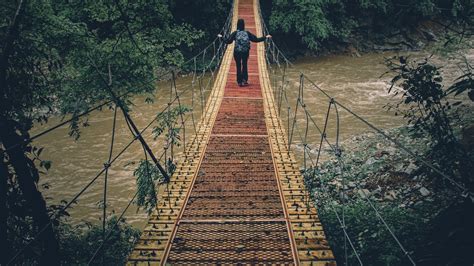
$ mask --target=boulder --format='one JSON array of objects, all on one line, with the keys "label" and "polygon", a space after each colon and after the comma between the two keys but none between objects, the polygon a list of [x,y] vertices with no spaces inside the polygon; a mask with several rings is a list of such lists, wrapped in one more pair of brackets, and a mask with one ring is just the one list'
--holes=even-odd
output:
[{"label": "boulder", "polygon": [[423,187],[422,186],[419,190],[419,191],[421,194],[421,195],[425,197],[431,194],[429,190],[427,188]]},{"label": "boulder", "polygon": [[357,192],[360,197],[366,199],[364,198],[370,197],[370,191],[367,189],[359,189]]},{"label": "boulder", "polygon": [[384,197],[385,200],[393,201],[394,200],[397,198],[397,194],[394,190],[390,190],[390,191],[385,192]]},{"label": "boulder", "polygon": [[405,173],[408,173],[406,174],[411,175],[417,168],[417,166],[412,162],[410,162],[408,166],[405,169]]},{"label": "boulder", "polygon": [[376,162],[378,161],[374,158],[372,157],[371,157],[364,163],[367,165],[371,165],[375,163]]}]

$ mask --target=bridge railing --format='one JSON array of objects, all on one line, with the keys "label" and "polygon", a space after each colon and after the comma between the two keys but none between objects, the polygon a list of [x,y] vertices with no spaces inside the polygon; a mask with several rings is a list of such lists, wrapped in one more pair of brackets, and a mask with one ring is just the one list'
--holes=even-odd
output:
[{"label": "bridge railing", "polygon": [[[169,87],[168,96],[159,98],[161,109],[149,121],[143,128],[139,129],[132,118],[125,104],[137,89],[133,89],[120,95],[115,94],[110,81],[113,75],[109,69],[105,71],[96,69],[99,74],[108,72],[109,76],[102,76],[105,87],[110,91],[110,99],[103,102],[80,113],[75,114],[59,123],[33,135],[27,139],[9,148],[10,149],[18,148],[29,144],[52,132],[73,122],[86,117],[92,113],[108,107],[113,110],[113,120],[107,161],[93,177],[84,183],[83,187],[69,200],[49,217],[50,221],[47,225],[39,229],[33,237],[24,241],[24,245],[16,251],[10,259],[8,265],[17,263],[24,253],[28,249],[39,239],[44,231],[67,212],[72,207],[80,203],[79,201],[99,180],[103,181],[102,202],[101,201],[102,211],[101,217],[102,223],[102,241],[87,264],[93,263],[101,254],[113,232],[122,220],[132,204],[136,201],[139,189],[133,194],[119,214],[114,224],[107,227],[106,222],[109,216],[107,211],[108,201],[108,180],[111,174],[109,170],[123,155],[130,151],[130,147],[138,141],[143,150],[143,159],[146,163],[146,175],[150,184],[152,184],[155,206],[157,206],[158,196],[158,190],[160,186],[167,186],[177,155],[186,156],[186,151],[190,137],[195,134],[199,125],[199,119],[204,111],[206,103],[214,82],[227,46],[220,38],[216,37],[210,44],[180,66],[160,73],[154,79],[143,84],[143,86],[158,86],[159,93]],[[118,128],[118,121],[120,111],[132,137],[121,149],[117,150],[116,132]],[[224,36],[229,35],[233,18],[233,6],[220,32]],[[157,155],[151,149],[146,139],[154,135],[154,140],[160,144],[161,148]],[[179,76],[187,76],[189,84],[181,86],[176,83]],[[162,177],[154,180],[151,176],[153,171],[147,167],[156,167]],[[182,152],[178,151],[178,146],[182,146]],[[162,132],[149,132],[153,130]],[[94,66],[92,59],[90,63]]]},{"label": "bridge railing", "polygon": [[[346,223],[346,204],[352,200],[348,195],[348,171],[352,171],[346,164],[341,146],[341,128],[345,126],[341,118],[341,112],[345,112],[355,122],[361,123],[380,137],[382,141],[403,152],[418,164],[424,166],[440,176],[453,186],[459,196],[474,198],[474,193],[470,191],[461,183],[418,154],[415,149],[400,141],[385,130],[378,127],[357,113],[324,90],[306,74],[298,69],[279,48],[272,38],[265,43],[265,55],[273,92],[274,100],[279,114],[287,133],[287,148],[297,154],[303,165],[302,173],[307,177],[314,179],[321,168],[322,158],[326,161],[331,160],[339,166],[334,170],[342,181],[338,193],[333,195],[341,205],[340,212],[330,206],[339,224],[344,238],[344,261],[348,264],[348,250],[350,250],[359,264],[363,265],[363,259],[356,248],[361,246],[354,240],[361,238],[347,232],[351,225]],[[377,219],[389,234],[402,253],[411,264],[416,265],[412,251],[407,250],[406,246],[380,211],[379,204],[373,200],[367,190],[363,188],[357,180],[351,180],[351,184],[362,193],[356,193],[361,200],[366,202]],[[325,102],[324,106],[315,106],[304,101],[307,93],[317,93],[321,104]],[[259,6],[263,35],[271,34],[265,23]],[[326,184],[321,179],[319,183],[323,191],[330,191]],[[319,193],[314,193],[315,202],[324,202],[320,197]]]}]

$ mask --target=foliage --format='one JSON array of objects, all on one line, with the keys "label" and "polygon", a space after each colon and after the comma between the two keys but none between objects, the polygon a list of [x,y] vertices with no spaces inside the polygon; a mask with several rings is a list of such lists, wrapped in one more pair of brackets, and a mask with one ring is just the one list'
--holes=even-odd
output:
[{"label": "foliage", "polygon": [[[12,93],[8,94],[10,103],[6,108],[12,118],[31,120],[45,120],[54,110],[59,109],[64,113],[77,113],[83,111],[96,102],[110,97],[109,92],[105,89],[104,78],[108,80],[109,67],[112,80],[112,86],[117,94],[134,89],[135,92],[154,90],[155,68],[181,64],[184,58],[179,49],[184,46],[191,46],[203,35],[194,33],[194,29],[187,24],[175,24],[166,1],[156,0],[155,1],[65,2],[28,2],[21,17],[19,33],[14,42],[14,48],[17,55],[9,61],[8,85]],[[11,16],[12,9],[2,8],[6,18]],[[34,110],[45,110],[38,113]]]},{"label": "foliage", "polygon": [[[446,97],[447,93],[443,85],[443,79],[437,67],[425,60],[421,62],[411,62],[403,57],[398,58],[399,63],[395,62],[395,58],[388,61],[388,65],[391,71],[395,73],[389,92],[396,86],[400,89],[394,92],[395,95],[401,94],[401,98],[399,103],[395,105],[390,105],[389,108],[395,108],[397,113],[401,113],[411,127],[412,132],[421,136],[426,135],[430,136],[429,149],[425,157],[432,161],[441,169],[450,176],[461,180],[464,185],[472,189],[474,182],[471,173],[473,165],[473,161],[456,136],[453,127],[449,114],[452,108],[461,104],[460,100],[452,104]],[[449,90],[456,91],[469,88],[463,81],[468,81],[470,77],[466,75],[460,78],[461,80],[451,86]],[[438,176],[434,172],[433,176]]]},{"label": "foliage", "polygon": [[[157,195],[155,181],[163,182],[163,177],[157,166],[146,160],[141,160],[138,168],[133,172],[137,180],[137,188],[138,192],[136,201],[135,203],[140,207],[144,207],[149,214],[154,210],[157,204]],[[187,112],[192,110],[185,106],[176,106],[176,107],[168,109],[169,110],[158,114],[155,121],[156,124],[153,129],[154,138],[155,140],[165,132],[166,145],[164,149],[173,148],[174,145],[179,146],[181,139],[181,120]],[[173,174],[176,167],[174,163],[173,153],[169,158],[165,158],[166,162],[166,168],[169,175]]]},{"label": "foliage", "polygon": [[[343,264],[344,258],[344,241],[345,237],[338,219],[335,213],[336,211],[342,220],[342,209],[344,209],[345,222],[347,226],[347,232],[364,264],[371,265],[405,265],[410,264],[400,249],[398,245],[376,215],[373,209],[365,201],[359,200],[354,202],[350,202],[343,206],[339,204],[333,203],[319,207],[319,217],[324,225],[325,230],[336,257],[339,259],[339,263]],[[381,215],[390,225],[394,233],[406,246],[407,250],[415,250],[418,244],[420,244],[420,238],[427,234],[428,230],[421,217],[412,210],[386,206],[379,209]],[[356,257],[348,243],[347,244],[349,265],[359,265]]]},{"label": "foliage", "polygon": [[268,18],[270,31],[289,47],[308,48],[313,51],[318,52],[324,47],[328,48],[339,43],[346,43],[352,38],[359,34],[365,40],[388,36],[403,29],[416,27],[419,22],[426,20],[442,18],[443,21],[453,21],[452,25],[473,25],[474,17],[472,12],[474,5],[471,1],[459,1],[425,0],[421,1],[409,0],[402,1],[394,0],[364,0],[360,1],[342,0],[317,0],[313,1],[301,0],[279,0],[275,1],[262,2],[263,13]]},{"label": "foliage", "polygon": [[[183,23],[188,24],[199,31],[190,34],[198,34],[202,35],[198,43],[197,47],[202,47],[213,41],[216,37],[229,14],[232,5],[232,1],[224,0],[211,1],[203,0],[174,0],[170,2],[170,9],[177,24]],[[184,52],[190,57],[197,53],[197,49],[184,49]]]},{"label": "foliage", "polygon": [[[65,265],[83,265],[87,264],[102,243],[103,235],[102,226],[89,224],[73,226],[64,222],[59,228],[60,241],[61,245],[61,263]],[[107,220],[106,227],[106,235],[112,229],[112,233],[96,258],[92,264],[95,265],[100,265],[103,259],[106,265],[123,265],[135,242],[140,237],[140,231],[134,228],[123,219],[119,221],[117,216],[112,216]]]},{"label": "foliage", "polygon": [[471,64],[466,60],[465,61],[465,68],[460,68],[465,72],[461,76],[456,79],[454,84],[453,84],[447,89],[447,93],[449,94],[454,93],[455,96],[467,92],[467,94],[471,101],[474,101],[474,77],[473,68]]},{"label": "foliage", "polygon": [[[277,1],[274,1],[269,23],[273,30],[277,29],[287,34],[290,33],[298,33],[305,45],[306,43],[310,49],[318,50],[321,41],[328,39],[333,30],[330,22],[324,14],[323,7],[323,1],[302,1],[298,0],[292,1],[281,0]],[[313,18],[309,20],[306,18]]]},{"label": "foliage", "polygon": [[165,135],[168,145],[174,145],[179,146],[181,139],[180,133],[182,129],[182,123],[181,119],[183,119],[184,115],[189,112],[193,110],[186,106],[175,106],[177,107],[171,108],[167,111],[159,113],[156,119],[156,125],[152,130],[155,140],[162,135],[163,132],[166,132]]},{"label": "foliage", "polygon": [[[128,109],[128,98],[138,93],[154,91],[158,70],[183,64],[186,49],[191,50],[203,37],[203,31],[198,31],[191,25],[174,17],[170,1],[161,0],[145,1],[116,0],[112,1],[13,1],[7,0],[0,5],[0,122],[1,184],[0,213],[4,214],[0,220],[0,247],[5,251],[0,257],[0,265],[10,256],[9,247],[20,248],[9,244],[21,237],[28,238],[35,235],[38,229],[45,227],[40,239],[32,244],[32,250],[44,257],[43,264],[56,264],[57,250],[53,227],[49,225],[47,205],[37,187],[41,169],[48,170],[53,163],[40,157],[41,150],[27,143],[18,145],[29,137],[29,132],[35,122],[47,122],[50,116],[60,114],[65,116],[79,114],[98,103],[111,98],[110,90],[119,95],[130,92],[122,101]],[[20,236],[4,237],[7,222],[22,220],[25,228],[15,228]],[[86,117],[73,120],[70,125],[70,135],[76,138],[80,136],[79,127],[88,125]]]},{"label": "foliage", "polygon": [[[444,99],[446,95],[442,83],[443,79],[437,67],[425,61],[411,65],[405,57],[399,57],[400,64],[397,64],[393,61],[388,61],[389,67],[396,75],[391,81],[391,85],[387,92],[391,93],[395,85],[402,90],[395,90],[394,95],[401,93],[401,102],[394,106],[407,119],[407,123],[413,126],[413,131],[421,134],[426,133],[430,134],[434,139],[439,141],[440,144],[445,145],[455,141],[454,133],[449,121],[447,113],[451,108],[451,104]],[[409,105],[408,110],[400,109],[400,104]],[[456,101],[456,105],[462,103]]]},{"label": "foliage", "polygon": [[163,181],[163,177],[157,166],[153,164],[147,160],[141,160],[138,167],[134,172],[134,176],[136,177],[137,191],[137,196],[135,202],[139,207],[144,207],[149,214],[153,211],[157,204],[157,194],[155,182],[157,181],[161,182]]},{"label": "foliage", "polygon": [[[364,264],[373,265],[405,265],[409,263],[396,242],[378,217],[374,210],[365,199],[352,191],[346,191],[346,200],[342,200],[340,189],[335,189],[333,185],[338,183],[342,173],[338,169],[340,164],[336,162],[327,162],[322,165],[320,169],[309,168],[304,172],[305,184],[314,195],[314,199],[318,206],[318,213],[331,246],[339,263],[343,263],[345,259],[345,242],[346,238],[341,228],[341,223],[344,218],[347,232],[357,252]],[[423,219],[424,213],[417,210],[406,208],[401,208],[392,203],[375,203],[377,209],[407,250],[412,251],[426,238],[429,227]],[[347,180],[368,181],[362,178],[366,173],[362,170],[346,169]],[[349,265],[357,265],[358,261],[348,242],[346,243]],[[381,169],[381,164],[368,171],[375,173]],[[362,163],[352,162],[348,167],[355,168]]]},{"label": "foliage", "polygon": [[[387,143],[380,135],[368,133],[353,138],[351,142],[343,143],[341,160],[327,160],[315,168],[306,169],[304,173],[305,186],[309,191],[318,207],[318,213],[325,230],[326,235],[339,263],[344,263],[344,237],[340,223],[335,214],[336,210],[342,221],[342,206],[348,233],[364,264],[371,265],[404,265],[409,264],[392,237],[381,224],[374,211],[368,204],[366,197],[369,197],[401,242],[418,264],[431,265],[441,261],[454,262],[463,265],[473,259],[466,254],[466,250],[472,249],[472,211],[473,205],[470,199],[460,199],[458,191],[453,190],[451,186],[435,186],[418,170],[407,167],[412,161],[404,152]],[[430,149],[425,138],[416,138],[406,127],[384,131],[406,145],[410,144],[413,149],[423,153]],[[349,261],[351,265],[358,265],[355,255],[348,244]],[[428,198],[421,195],[417,188],[422,186],[427,186],[431,193]],[[395,198],[386,199],[387,192],[394,192]],[[469,207],[459,206],[460,200],[468,203]],[[367,196],[363,196],[360,190],[367,189]],[[342,190],[344,186],[346,189],[343,197]]]}]

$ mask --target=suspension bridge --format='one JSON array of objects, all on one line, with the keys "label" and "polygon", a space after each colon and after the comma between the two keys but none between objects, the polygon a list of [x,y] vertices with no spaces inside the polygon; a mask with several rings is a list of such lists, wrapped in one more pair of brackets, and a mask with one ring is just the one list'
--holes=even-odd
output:
[{"label": "suspension bridge", "polygon": [[[71,207],[103,176],[102,241],[87,264],[95,264],[107,248],[109,238],[138,195],[138,190],[130,199],[113,226],[107,226],[107,180],[111,166],[137,141],[143,149],[145,161],[151,160],[161,174],[161,179],[153,181],[147,165],[146,172],[153,189],[151,198],[156,204],[139,239],[128,257],[127,265],[186,265],[233,264],[336,265],[336,260],[327,239],[312,198],[307,189],[293,150],[295,139],[301,144],[303,169],[311,171],[317,168],[322,156],[322,149],[327,150],[340,165],[342,212],[334,211],[344,237],[344,258],[337,258],[347,265],[349,253],[362,265],[364,260],[359,256],[354,239],[347,231],[344,209],[346,189],[344,175],[345,168],[339,146],[340,110],[345,111],[421,164],[435,172],[460,191],[460,195],[474,197],[463,185],[398,141],[333,98],[301,71],[298,89],[290,86],[286,71],[293,66],[272,40],[252,45],[249,58],[249,86],[241,87],[237,86],[233,48],[217,37],[211,44],[184,64],[193,65],[191,84],[178,89],[175,81],[179,71],[169,71],[158,76],[153,82],[166,80],[170,83],[169,99],[163,108],[144,128],[139,129],[120,100],[131,93],[115,94],[106,76],[101,76],[111,95],[111,99],[24,140],[28,143],[104,106],[114,106],[113,128],[108,160],[100,171],[87,182],[84,187],[41,227],[35,237],[13,255],[8,264],[14,264],[44,232],[52,228],[52,221]],[[258,0],[234,0],[233,6],[221,33],[227,37],[234,28],[239,17],[245,19],[247,29],[259,36],[270,34],[262,17]],[[311,111],[305,103],[304,96],[307,89],[320,92],[328,102],[323,128],[318,125]],[[161,137],[165,144],[159,157],[146,140],[145,132],[163,117],[169,134]],[[389,233],[407,261],[415,266],[415,260],[381,214],[369,195],[361,195],[372,209],[376,217]],[[119,151],[114,151],[117,110],[121,110],[133,138]],[[182,131],[182,151],[175,165],[169,165],[176,160],[176,134]],[[330,113],[335,117],[335,138],[327,138]],[[190,95],[192,113],[185,114],[181,101],[185,95]],[[286,94],[289,89],[299,91],[296,103],[290,102]],[[321,141],[314,143],[307,138],[310,131],[318,133]],[[304,125],[298,125],[298,117],[304,119]],[[7,150],[17,148],[21,143],[7,148]]]},{"label": "suspension bridge", "polygon": [[[335,265],[333,254],[326,240],[322,226],[318,219],[316,209],[308,199],[295,157],[288,150],[285,134],[277,113],[266,65],[264,44],[258,44],[250,50],[249,65],[249,87],[239,87],[235,80],[235,63],[232,57],[233,51],[232,46],[226,50],[213,88],[195,137],[165,190],[157,210],[150,218],[147,225],[129,258],[129,264],[228,264],[254,264],[259,263],[274,264]],[[259,36],[263,35],[257,2],[250,0],[235,1],[231,26],[235,28],[237,18],[245,18],[246,28]]]}]

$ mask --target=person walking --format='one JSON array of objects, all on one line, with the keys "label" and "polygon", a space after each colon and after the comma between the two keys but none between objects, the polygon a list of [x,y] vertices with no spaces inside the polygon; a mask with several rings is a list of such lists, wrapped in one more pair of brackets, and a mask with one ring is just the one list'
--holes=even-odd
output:
[{"label": "person walking", "polygon": [[[245,21],[242,19],[238,19],[237,24],[237,30],[231,33],[228,39],[223,40],[228,44],[229,44],[235,41],[234,52],[234,58],[236,63],[237,71],[237,82],[239,86],[244,86],[248,85],[248,69],[247,64],[249,56],[250,48],[250,41],[255,42],[261,42],[273,36],[268,35],[258,38],[250,32],[245,30]],[[218,34],[219,39],[220,38],[224,37],[220,34]]]}]

